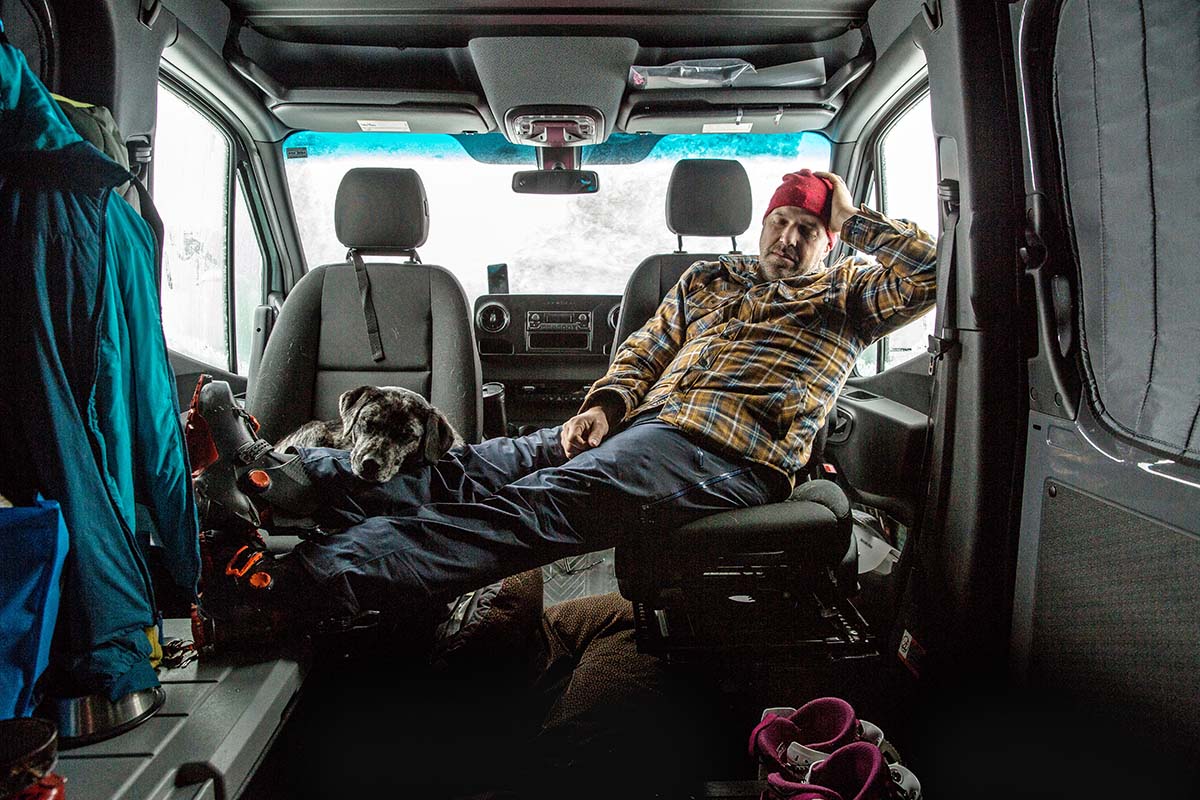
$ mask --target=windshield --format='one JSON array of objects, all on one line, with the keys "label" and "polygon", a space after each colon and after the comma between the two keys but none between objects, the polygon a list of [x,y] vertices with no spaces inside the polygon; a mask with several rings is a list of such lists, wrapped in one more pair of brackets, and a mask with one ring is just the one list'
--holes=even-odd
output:
[{"label": "windshield", "polygon": [[[603,145],[585,150],[583,167],[599,173],[599,192],[587,195],[522,195],[511,190],[513,172],[536,167],[532,148],[510,145],[500,133],[466,136],[389,133],[344,134],[296,132],[283,143],[291,197],[309,267],[345,260],[346,248],[337,241],[334,228],[334,201],[341,178],[351,167],[413,167],[421,176],[429,200],[430,228],[427,243],[418,250],[422,261],[446,267],[458,277],[471,301],[487,291],[487,264],[506,263],[512,293],[576,293],[621,294],[633,269],[647,256],[676,250],[676,238],[665,225],[666,190],[673,165],[683,158],[737,158],[747,170],[753,191],[754,210],[750,229],[737,240],[740,250],[756,252],[762,214],[783,174],[802,168],[829,169],[830,141],[818,134],[715,134],[648,136],[615,134]],[[686,237],[684,249],[695,253],[728,252],[731,240]]]}]

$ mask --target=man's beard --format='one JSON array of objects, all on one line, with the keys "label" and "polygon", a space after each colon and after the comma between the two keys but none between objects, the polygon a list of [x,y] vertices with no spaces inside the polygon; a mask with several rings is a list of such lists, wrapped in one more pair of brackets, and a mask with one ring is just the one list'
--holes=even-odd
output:
[{"label": "man's beard", "polygon": [[767,253],[771,260],[764,265],[773,273],[775,278],[799,276],[807,273],[814,268],[815,263],[807,263],[803,260],[805,253],[789,247],[783,247],[781,253],[779,248],[774,248]]}]

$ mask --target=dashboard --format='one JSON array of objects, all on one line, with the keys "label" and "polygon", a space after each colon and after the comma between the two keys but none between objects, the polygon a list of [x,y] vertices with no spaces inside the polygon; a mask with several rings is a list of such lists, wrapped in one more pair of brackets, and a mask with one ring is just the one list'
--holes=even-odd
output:
[{"label": "dashboard", "polygon": [[[485,294],[476,299],[473,311],[473,324],[485,383],[502,384],[505,421],[508,434],[521,434],[532,429],[559,424],[576,412],[591,384],[606,372],[613,347],[621,300],[620,295]],[[493,385],[485,394],[485,430],[498,430],[496,389]]]}]

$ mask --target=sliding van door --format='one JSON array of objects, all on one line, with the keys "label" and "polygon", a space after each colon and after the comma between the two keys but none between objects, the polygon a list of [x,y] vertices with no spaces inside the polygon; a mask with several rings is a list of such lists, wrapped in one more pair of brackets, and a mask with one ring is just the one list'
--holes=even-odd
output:
[{"label": "sliding van door", "polygon": [[1200,764],[1200,236],[1200,161],[1196,160],[1200,112],[1200,7],[1194,0],[1039,0],[1026,3],[1021,24],[1020,57],[1029,161],[1026,272],[1036,298],[1039,339],[1029,361],[1029,406],[1024,486],[1013,620],[1013,667],[1023,685],[1078,708],[1081,730],[1094,715],[1136,741]]}]

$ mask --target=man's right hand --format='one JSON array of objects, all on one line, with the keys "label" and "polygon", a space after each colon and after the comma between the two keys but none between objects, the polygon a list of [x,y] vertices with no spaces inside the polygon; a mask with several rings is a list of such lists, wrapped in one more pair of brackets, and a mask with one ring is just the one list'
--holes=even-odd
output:
[{"label": "man's right hand", "polygon": [[569,419],[562,426],[560,437],[562,446],[568,458],[572,458],[580,453],[599,445],[610,430],[609,416],[601,405],[597,405],[589,408]]},{"label": "man's right hand", "polygon": [[837,174],[830,172],[817,172],[813,174],[831,183],[832,193],[830,212],[830,228],[834,233],[839,235],[845,222],[858,211],[851,194],[843,179]]}]

